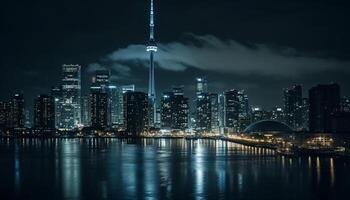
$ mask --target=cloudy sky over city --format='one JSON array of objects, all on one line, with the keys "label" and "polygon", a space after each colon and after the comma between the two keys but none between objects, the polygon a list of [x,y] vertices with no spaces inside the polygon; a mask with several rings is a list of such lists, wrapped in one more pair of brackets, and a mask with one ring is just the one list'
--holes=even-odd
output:
[{"label": "cloudy sky over city", "polygon": [[[156,38],[159,49],[156,56],[156,88],[158,94],[170,90],[172,85],[185,85],[187,97],[193,96],[196,76],[207,76],[209,83],[209,91],[218,92],[233,88],[246,90],[252,104],[269,108],[275,105],[281,105],[283,88],[296,84],[303,84],[305,97],[308,89],[319,83],[337,82],[341,85],[342,95],[350,96],[350,29],[348,25],[350,17],[350,3],[346,1],[289,0],[285,1],[217,0],[155,0],[156,17]],[[62,64],[82,64],[83,87],[86,94],[93,71],[97,69],[110,69],[112,73],[112,80],[118,85],[135,83],[137,89],[146,91],[148,80],[148,55],[145,50],[148,34],[149,0],[109,1],[39,1],[7,1],[1,7],[1,58],[0,99],[6,99],[17,91],[23,91],[28,100],[41,93],[49,93],[50,87],[59,84]]]}]

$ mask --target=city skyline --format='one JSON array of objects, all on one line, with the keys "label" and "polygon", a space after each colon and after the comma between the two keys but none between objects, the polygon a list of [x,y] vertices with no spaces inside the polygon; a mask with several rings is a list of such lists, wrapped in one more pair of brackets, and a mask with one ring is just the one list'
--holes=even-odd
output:
[{"label": "city skyline", "polygon": [[[349,40],[345,37],[349,31],[345,23],[348,16],[348,3],[344,2],[330,3],[330,1],[317,2],[305,1],[301,3],[290,1],[288,5],[254,2],[255,8],[243,2],[211,1],[157,1],[156,11],[157,23],[157,34],[160,42],[156,65],[157,94],[158,98],[163,91],[167,91],[173,85],[184,85],[186,95],[194,98],[194,77],[206,75],[211,83],[211,91],[218,92],[224,89],[245,89],[253,105],[259,105],[270,110],[275,105],[282,105],[280,98],[283,94],[280,88],[287,88],[295,84],[301,84],[307,89],[319,83],[327,84],[335,81],[342,86],[342,94],[349,97],[348,64]],[[140,91],[147,91],[148,79],[148,55],[144,50],[144,41],[148,34],[149,1],[116,2],[126,10],[113,12],[97,17],[99,13],[109,11],[113,2],[102,2],[98,4],[88,4],[79,9],[74,3],[69,6],[75,10],[63,9],[68,4],[63,1],[56,7],[43,3],[40,12],[34,4],[21,4],[9,3],[4,5],[4,22],[2,59],[1,68],[8,73],[2,73],[0,85],[0,99],[4,100],[10,97],[14,91],[23,91],[30,106],[37,94],[44,94],[51,86],[59,84],[60,66],[65,63],[82,65],[82,78],[83,94],[87,94],[90,79],[94,70],[104,66],[112,71],[112,79],[119,85],[135,84]],[[23,14],[13,18],[7,11],[14,7]],[[91,6],[95,8],[93,14],[96,20],[92,20],[87,11]],[[51,15],[62,10],[61,18]],[[27,19],[22,17],[29,11],[32,17]],[[274,14],[262,14],[270,10],[275,10]],[[223,52],[222,56],[214,53],[218,51]],[[57,23],[48,23],[47,18]],[[21,27],[13,24],[28,24]],[[232,22],[223,16],[228,15]],[[90,26],[98,29],[91,30]],[[80,17],[74,13],[81,13]],[[186,55],[193,55],[191,59]]]}]

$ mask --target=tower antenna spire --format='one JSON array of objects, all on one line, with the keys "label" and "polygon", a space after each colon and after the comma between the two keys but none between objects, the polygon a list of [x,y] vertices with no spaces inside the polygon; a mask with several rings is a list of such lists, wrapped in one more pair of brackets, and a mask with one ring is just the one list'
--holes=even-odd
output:
[{"label": "tower antenna spire", "polygon": [[150,25],[150,35],[147,47],[146,48],[146,52],[150,52],[149,73],[148,97],[149,101],[149,126],[151,127],[155,127],[156,115],[156,99],[155,86],[155,82],[154,67],[155,69],[154,62],[154,55],[156,51],[157,53],[157,45],[154,38],[154,7],[153,0],[150,0]]}]

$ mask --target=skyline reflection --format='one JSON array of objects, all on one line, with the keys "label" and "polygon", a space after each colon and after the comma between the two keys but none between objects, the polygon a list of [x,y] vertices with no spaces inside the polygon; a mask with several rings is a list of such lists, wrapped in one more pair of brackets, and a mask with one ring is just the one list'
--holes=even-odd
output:
[{"label": "skyline reflection", "polygon": [[[350,167],[347,161],[334,158],[310,157],[288,158],[276,155],[272,150],[246,146],[225,141],[205,140],[163,139],[140,139],[136,140],[122,139],[19,139],[9,140],[1,138],[0,143],[0,191],[1,197],[27,197],[39,199],[58,199],[62,198],[71,199],[99,199],[118,198],[127,199],[220,199],[229,197],[244,198],[252,198],[258,193],[268,199],[307,197],[311,199],[329,198],[334,199],[341,196],[347,192],[345,188],[350,176]],[[287,197],[288,192],[293,195]],[[313,193],[318,190],[318,194]]]}]

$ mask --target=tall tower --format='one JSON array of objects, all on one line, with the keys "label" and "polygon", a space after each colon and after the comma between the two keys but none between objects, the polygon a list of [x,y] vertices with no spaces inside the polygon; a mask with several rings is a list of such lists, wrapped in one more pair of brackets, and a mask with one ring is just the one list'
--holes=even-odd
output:
[{"label": "tall tower", "polygon": [[149,124],[150,128],[155,126],[156,112],[156,97],[155,88],[154,67],[154,55],[157,50],[157,45],[154,38],[154,15],[153,4],[153,0],[151,0],[150,15],[150,34],[148,43],[146,49],[147,52],[150,52],[150,61],[149,66],[150,64],[149,71],[149,86],[148,91],[149,109]]}]

